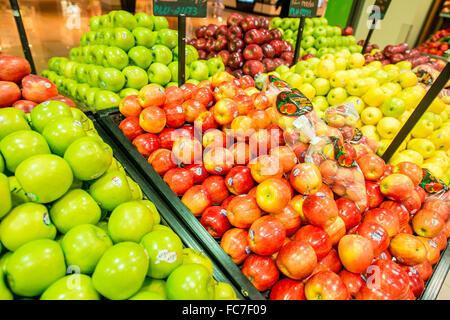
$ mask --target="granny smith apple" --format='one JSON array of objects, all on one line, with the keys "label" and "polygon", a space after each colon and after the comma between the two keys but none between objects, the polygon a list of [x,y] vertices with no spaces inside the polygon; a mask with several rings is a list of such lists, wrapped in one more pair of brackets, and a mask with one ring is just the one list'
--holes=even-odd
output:
[{"label": "granny smith apple", "polygon": [[48,69],[55,72],[59,72],[59,65],[64,59],[64,61],[68,60],[67,58],[63,57],[53,57],[48,60]]},{"label": "granny smith apple", "polygon": [[132,196],[130,191],[126,177],[122,172],[115,170],[117,171],[111,171],[105,174],[90,185],[89,190],[90,195],[94,198],[102,209],[109,211],[112,211],[120,204],[131,200]]},{"label": "granny smith apple", "polygon": [[[4,275],[6,271],[6,265],[8,260],[11,256],[13,252],[9,251],[6,252],[0,256],[0,270],[1,274]],[[2,275],[2,277],[3,279],[4,277]]]},{"label": "granny smith apple", "polygon": [[105,15],[101,15],[99,18],[99,24],[100,28],[109,28],[113,27],[112,21],[111,20],[111,16],[106,14]]},{"label": "granny smith apple", "polygon": [[86,134],[83,128],[82,122],[76,120],[72,117],[61,117],[52,119],[45,127],[42,133],[43,136],[48,143],[52,152],[60,156],[64,156],[64,153],[71,143],[81,137],[85,136]]},{"label": "granny smith apple", "polygon": [[45,154],[50,154],[50,148],[43,136],[37,132],[29,130],[21,130],[12,133],[3,138],[0,142],[0,151],[4,158],[7,168],[10,172],[14,173],[18,165],[23,161],[34,155]]},{"label": "granny smith apple", "polygon": [[166,28],[165,29],[161,29],[157,31],[157,34],[156,43],[161,44],[166,46],[170,49],[172,49],[177,45],[178,41],[178,32],[179,31]]},{"label": "granny smith apple", "polygon": [[397,118],[401,116],[404,112],[406,108],[404,101],[399,98],[393,97],[386,100],[385,100],[381,107],[382,114],[386,117],[392,117]]},{"label": "granny smith apple", "polygon": [[316,39],[312,36],[307,36],[303,38],[301,42],[301,46],[303,49],[307,49],[308,48],[313,47],[315,40]]},{"label": "granny smith apple", "polygon": [[120,102],[120,97],[114,92],[106,90],[100,90],[95,92],[94,101],[93,105],[96,110],[99,110],[111,108],[118,107],[118,106]]},{"label": "granny smith apple", "polygon": [[186,80],[186,83],[191,83],[197,85],[198,85],[200,81],[199,81],[195,79],[191,79],[193,78]]},{"label": "granny smith apple", "polygon": [[18,181],[29,198],[32,201],[40,203],[49,203],[59,198],[67,192],[73,181],[73,176],[72,171],[68,163],[62,158],[58,156],[50,154],[46,154],[42,155],[36,155],[29,158],[20,163],[16,170],[15,175]]},{"label": "granny smith apple", "polygon": [[92,274],[99,260],[107,249],[109,249],[113,244],[109,236],[105,230],[95,225],[89,224],[83,224],[72,227],[64,236],[61,241],[61,245],[68,265],[78,266],[82,274]]},{"label": "granny smith apple", "polygon": [[161,223],[161,218],[159,213],[154,203],[148,200],[140,200],[140,203],[144,204],[147,208],[152,214],[153,218],[153,226],[157,225]]},{"label": "granny smith apple", "polygon": [[142,286],[139,291],[141,292],[146,291],[150,292],[154,292],[165,299],[166,299],[166,281],[161,279],[155,279],[148,277],[146,277]]},{"label": "granny smith apple", "polygon": [[152,61],[160,63],[167,65],[171,62],[172,62],[173,56],[172,52],[168,47],[164,45],[156,44],[151,49],[152,57]]},{"label": "granny smith apple", "polygon": [[43,102],[35,107],[32,111],[30,115],[32,125],[38,132],[42,132],[46,124],[51,120],[58,117],[71,117],[72,113],[69,106],[65,103],[58,101],[52,100]]},{"label": "granny smith apple", "polygon": [[[175,82],[178,86],[178,61],[172,61],[168,66],[169,69],[171,73],[171,82]],[[185,79],[189,79],[190,75],[190,70],[189,66],[186,65],[185,70]],[[168,86],[170,83],[166,85]]]},{"label": "granny smith apple", "polygon": [[98,16],[94,16],[89,19],[89,24],[91,31],[97,31],[100,27],[100,17]]},{"label": "granny smith apple", "polygon": [[5,282],[4,273],[5,272],[1,271],[0,276],[0,300],[12,300],[14,299],[13,295],[9,289]]},{"label": "granny smith apple", "polygon": [[3,156],[2,155],[0,151],[0,173],[3,173],[5,170],[5,165]]},{"label": "granny smith apple", "polygon": [[15,131],[22,130],[30,130],[30,127],[27,122],[25,113],[21,110],[14,108],[0,108],[0,124],[1,122],[0,131],[0,140],[9,134]]},{"label": "granny smith apple", "polygon": [[92,276],[93,283],[96,290],[105,297],[112,300],[121,300],[130,298],[139,290],[143,283],[148,269],[149,261],[143,247],[136,243],[132,242],[121,242],[107,249],[99,261]]},{"label": "granny smith apple", "polygon": [[2,173],[0,173],[0,196],[2,200],[0,204],[0,219],[4,216],[11,210],[12,206],[11,191],[10,193],[9,179]]},{"label": "granny smith apple", "polygon": [[278,17],[274,17],[274,19],[273,17],[270,23],[271,28],[278,28],[280,27],[282,22],[282,18]]},{"label": "granny smith apple", "polygon": [[137,22],[135,30],[138,27],[143,27],[153,30],[153,20],[151,16],[144,12],[139,12],[134,15],[134,16]]},{"label": "granny smith apple", "polygon": [[223,282],[219,282],[215,285],[214,296],[214,300],[238,300],[236,293],[230,284]]},{"label": "granny smith apple", "polygon": [[[186,53],[185,58],[185,62],[188,66],[189,65],[193,62],[198,60],[199,58],[198,52],[194,47],[190,45],[186,45],[185,50]],[[178,46],[177,46],[172,50],[173,54],[173,59],[174,61],[178,61],[179,60],[178,56],[179,54],[178,50]]]},{"label": "granny smith apple", "polygon": [[[148,70],[148,74],[149,82],[157,84],[164,85],[170,82],[172,78],[172,75],[169,69],[165,64],[157,62],[153,62]],[[208,70],[206,66],[205,64],[206,72],[208,72]]]},{"label": "granny smith apple", "polygon": [[157,293],[150,291],[140,291],[130,298],[127,300],[165,300],[162,296]]},{"label": "granny smith apple", "polygon": [[143,194],[141,189],[139,185],[132,179],[128,176],[127,175],[127,179],[130,189],[130,191],[132,195],[132,200],[142,200],[143,198]]},{"label": "granny smith apple", "polygon": [[148,84],[148,77],[147,72],[143,69],[139,67],[135,66],[127,66],[122,70],[122,74],[124,75],[126,81],[125,83],[125,87],[130,88],[139,89],[143,87]]},{"label": "granny smith apple", "polygon": [[71,274],[73,275],[68,275],[56,281],[47,288],[41,296],[39,300],[100,300],[100,296],[93,286],[92,279],[88,275],[82,274]]},{"label": "granny smith apple", "polygon": [[209,72],[209,76],[211,76],[221,71],[225,71],[225,66],[220,58],[215,57],[207,60],[206,63]]},{"label": "granny smith apple", "polygon": [[127,53],[122,49],[118,47],[110,46],[111,47],[106,47],[104,54],[105,59],[103,61],[103,66],[106,67],[110,67],[115,68],[121,70],[126,67],[129,63],[129,59]]},{"label": "granny smith apple", "polygon": [[16,207],[4,218],[0,224],[0,239],[3,245],[10,251],[14,251],[24,244],[37,239],[54,239],[56,235],[56,228],[51,222],[49,214],[46,207],[44,205],[33,203],[25,203]]},{"label": "granny smith apple", "polygon": [[183,263],[183,246],[181,240],[178,235],[171,230],[170,231],[160,230],[155,230],[148,233],[141,239],[141,244],[145,249],[149,257],[149,263],[148,276],[158,279],[164,279]]},{"label": "granny smith apple", "polygon": [[50,216],[58,231],[64,234],[74,227],[83,224],[94,224],[98,223],[101,217],[101,209],[92,197],[85,191],[81,189],[74,189],[69,191],[62,197],[56,201],[50,209]]},{"label": "granny smith apple", "polygon": [[51,284],[65,275],[66,271],[66,267],[63,252],[59,244],[55,241],[47,239],[37,239],[29,242],[21,246],[10,256],[6,264],[6,276],[8,284],[14,294],[25,297],[34,297],[43,293]]},{"label": "granny smith apple", "polygon": [[103,68],[100,72],[99,74],[100,88],[106,90],[115,92],[119,92],[124,86],[126,81],[124,76],[120,71],[120,70],[113,68]]},{"label": "granny smith apple", "polygon": [[65,78],[75,79],[75,73],[78,63],[74,61],[68,61],[66,64],[62,74],[60,75],[67,77]]},{"label": "granny smith apple", "polygon": [[111,45],[118,47],[122,49],[127,52],[133,47],[135,46],[135,40],[134,36],[131,31],[125,28],[121,27],[115,27],[112,36]]},{"label": "granny smith apple", "polygon": [[145,205],[138,201],[130,201],[121,204],[114,209],[109,218],[108,223],[108,232],[115,243],[127,241],[139,242],[143,236],[151,231],[153,226],[153,216],[149,209]]},{"label": "granny smith apple", "polygon": [[32,201],[27,197],[27,196],[25,192],[15,176],[11,176],[7,178],[8,180],[9,188],[12,204],[11,208],[15,207],[21,204]]},{"label": "granny smith apple", "polygon": [[208,67],[204,61],[198,60],[199,61],[195,61],[190,64],[190,72],[191,78],[196,80],[198,81],[207,80],[209,76],[209,71]]},{"label": "granny smith apple", "polygon": [[136,44],[136,46],[143,46],[147,48],[151,48],[156,44],[158,43],[157,38],[158,32],[152,30],[148,28],[142,27],[135,27],[137,28],[133,29],[132,33],[135,38]]},{"label": "granny smith apple", "polygon": [[132,48],[131,48],[128,53],[130,64],[130,65],[134,65],[144,69],[146,69],[150,66],[153,61],[153,56],[151,50],[143,46],[137,46]]},{"label": "granny smith apple", "polygon": [[[90,137],[80,137],[70,144],[64,154],[64,158],[72,169],[75,178],[85,181],[97,179],[104,174],[111,164],[112,160],[112,153],[111,149],[108,145]],[[89,166],[85,165],[89,162]]]},{"label": "granny smith apple", "polygon": [[139,91],[135,89],[131,88],[123,88],[119,93],[119,97],[122,99],[127,96],[132,95],[138,95]]},{"label": "granny smith apple", "polygon": [[88,77],[87,78],[87,83],[92,87],[99,87],[100,85],[100,79],[99,81],[101,71],[104,69],[102,66],[92,65],[88,65],[87,70]]},{"label": "granny smith apple", "polygon": [[206,267],[212,277],[213,275],[213,264],[212,262],[207,256],[200,252],[191,248],[184,248],[183,251],[183,264],[185,264],[196,263],[201,264]]},{"label": "granny smith apple", "polygon": [[123,27],[128,29],[131,30],[136,27],[137,23],[135,16],[131,13],[127,11],[123,10],[119,10],[115,11],[111,11],[110,13],[112,17],[111,18],[114,27]]},{"label": "granny smith apple", "polygon": [[96,93],[102,91],[101,89],[93,87],[88,88],[85,95],[85,101],[87,105],[93,108],[94,108],[95,100]]},{"label": "granny smith apple", "polygon": [[207,268],[200,264],[192,263],[194,264],[184,264],[175,269],[169,276],[166,282],[167,298],[170,300],[210,300],[214,299],[214,291],[215,281],[211,276]]},{"label": "granny smith apple", "polygon": [[163,29],[167,29],[169,26],[168,20],[165,17],[161,16],[151,16],[153,21],[154,30],[157,31]]}]

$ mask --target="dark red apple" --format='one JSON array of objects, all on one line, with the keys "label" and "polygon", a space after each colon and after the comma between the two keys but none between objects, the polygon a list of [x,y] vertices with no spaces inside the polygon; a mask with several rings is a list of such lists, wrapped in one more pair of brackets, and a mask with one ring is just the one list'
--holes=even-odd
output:
[{"label": "dark red apple", "polygon": [[207,42],[206,38],[199,38],[195,39],[195,42],[194,47],[198,50],[202,50],[206,49],[206,46]]},{"label": "dark red apple", "polygon": [[258,74],[260,73],[264,73],[264,66],[262,62],[257,60],[249,60],[247,61],[246,61],[243,67],[243,70],[244,74],[249,75],[253,77]]},{"label": "dark red apple", "polygon": [[244,58],[241,52],[233,52],[230,56],[229,63],[228,65],[233,69],[239,69],[243,67],[244,63]]},{"label": "dark red apple", "polygon": [[230,54],[231,55],[229,51],[227,50],[221,50],[218,54],[217,56],[222,59],[222,63],[223,62],[225,66],[228,65],[228,62],[230,58]]},{"label": "dark red apple", "polygon": [[274,60],[269,58],[264,58],[262,61],[263,64],[265,69],[265,72],[270,72],[275,70],[276,68],[276,66]]},{"label": "dark red apple", "polygon": [[228,32],[228,29],[226,25],[220,25],[216,31],[214,36],[216,37],[214,38],[226,37]]},{"label": "dark red apple", "polygon": [[271,40],[282,40],[282,34],[280,30],[276,28],[269,30],[269,34],[271,38]]},{"label": "dark red apple", "polygon": [[227,19],[227,23],[228,27],[236,25],[239,25],[240,23],[244,18],[241,14],[234,12],[230,14]]},{"label": "dark red apple", "polygon": [[272,40],[270,43],[270,45],[274,48],[275,52],[275,56],[280,56],[283,51],[283,46],[284,48],[283,42],[280,40]]},{"label": "dark red apple", "polygon": [[201,26],[200,26],[196,29],[195,34],[196,38],[202,38],[206,36],[206,32],[207,26],[203,25]]},{"label": "dark red apple", "polygon": [[261,44],[264,42],[264,38],[260,31],[257,29],[251,29],[246,32],[245,33],[244,38],[244,42],[248,44]]},{"label": "dark red apple", "polygon": [[205,36],[210,37],[214,37],[215,34],[218,28],[219,27],[215,24],[209,24],[206,29],[205,34]]},{"label": "dark red apple", "polygon": [[255,44],[248,44],[243,51],[243,55],[246,60],[261,60],[263,56],[263,52],[261,47],[259,45]]},{"label": "dark red apple", "polygon": [[231,53],[236,52],[240,52],[244,49],[245,45],[244,41],[240,38],[235,38],[231,40],[229,40],[228,45],[228,49],[230,52]]},{"label": "dark red apple", "polygon": [[246,16],[240,23],[240,25],[243,31],[246,32],[249,30],[254,29],[259,27],[259,23],[257,18],[254,16],[248,15],[250,16]]}]

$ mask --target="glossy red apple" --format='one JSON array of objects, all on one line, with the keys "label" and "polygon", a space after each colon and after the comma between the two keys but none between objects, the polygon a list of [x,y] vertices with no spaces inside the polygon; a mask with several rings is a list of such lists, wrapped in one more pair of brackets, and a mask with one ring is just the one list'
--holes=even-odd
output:
[{"label": "glossy red apple", "polygon": [[18,100],[12,104],[12,107],[23,111],[25,113],[29,113],[33,110],[36,105],[37,107],[37,103],[27,100]]},{"label": "glossy red apple", "polygon": [[19,100],[21,96],[21,91],[19,87],[16,83],[8,81],[0,81],[0,108],[8,107],[12,106],[15,102]]},{"label": "glossy red apple", "polygon": [[276,266],[274,261],[270,257],[255,255],[257,254],[252,254],[246,258],[242,267],[241,271],[249,280],[259,291],[264,291],[269,289],[278,281],[280,273]]},{"label": "glossy red apple", "polygon": [[165,173],[163,179],[169,186],[174,193],[179,196],[183,195],[186,191],[194,185],[194,180],[192,172],[184,168],[172,168]]},{"label": "glossy red apple", "polygon": [[381,225],[375,222],[371,221],[367,221],[360,224],[356,230],[357,234],[362,236],[371,241],[373,250],[374,256],[377,257],[384,251],[389,248],[390,240],[388,233],[385,228]]},{"label": "glossy red apple", "polygon": [[0,54],[0,81],[5,81],[18,82],[24,77],[31,73],[31,68],[29,63],[26,59],[19,57],[11,55],[4,54]]},{"label": "glossy red apple", "polygon": [[39,103],[43,102],[47,100],[52,97],[56,96],[58,93],[56,86],[49,80],[43,77],[31,74],[23,77],[21,82],[22,90],[22,95],[24,99]]},{"label": "glossy red apple", "polygon": [[229,196],[229,192],[225,183],[224,177],[216,175],[211,175],[204,180],[201,185],[205,187],[208,191],[210,195],[211,199],[213,205],[219,205]]},{"label": "glossy red apple", "polygon": [[339,274],[340,277],[346,287],[348,292],[352,297],[356,297],[357,293],[359,292],[361,288],[364,284],[364,280],[362,278],[360,274],[352,273],[344,269]]},{"label": "glossy red apple", "polygon": [[303,282],[294,280],[288,278],[284,278],[276,282],[274,286],[272,287],[269,298],[271,300],[306,300],[304,290],[304,286]]},{"label": "glossy red apple", "polygon": [[283,244],[286,237],[286,231],[282,223],[277,219],[269,215],[266,215],[253,222],[249,229],[248,236],[248,241],[250,249],[255,253],[259,255],[265,256],[269,256],[280,250]]},{"label": "glossy red apple", "polygon": [[322,229],[318,227],[311,225],[307,225],[302,227],[297,231],[293,237],[293,240],[297,240],[306,242],[310,244],[313,248],[316,254],[317,259],[320,260],[326,256],[332,248],[332,244],[329,235]]},{"label": "glossy red apple", "polygon": [[370,181],[366,181],[365,184],[368,203],[369,208],[376,208],[382,203],[384,198],[380,191],[379,186],[377,182]]},{"label": "glossy red apple", "polygon": [[231,228],[231,224],[230,224],[226,215],[226,210],[219,206],[211,206],[204,211],[200,219],[200,222],[205,228],[212,237],[217,238],[221,238],[225,232]]},{"label": "glossy red apple", "polygon": [[309,276],[313,271],[317,264],[317,258],[314,250],[311,245],[305,242],[295,240],[289,242],[282,246],[276,258],[276,265],[283,274],[292,279],[297,280],[302,280]]},{"label": "glossy red apple", "polygon": [[232,199],[229,204],[227,210],[227,215],[230,222],[233,226],[240,228],[249,228],[255,220],[262,216],[262,212],[257,203],[255,197],[248,195],[241,195]]},{"label": "glossy red apple", "polygon": [[308,221],[312,224],[318,227],[325,227],[333,223],[338,216],[338,208],[334,199],[329,197],[324,194],[319,193],[315,193],[310,195],[304,200],[302,208],[305,216]]},{"label": "glossy red apple", "polygon": [[160,148],[160,144],[158,136],[154,134],[148,133],[143,133],[145,134],[141,134],[132,140],[132,143],[145,158],[149,157],[151,153]]},{"label": "glossy red apple", "polygon": [[343,220],[345,224],[346,229],[348,230],[354,227],[360,223],[362,217],[359,209],[356,204],[352,201],[345,198],[341,198],[335,201],[338,209],[338,214]]},{"label": "glossy red apple", "polygon": [[245,229],[235,228],[231,228],[224,233],[221,239],[220,244],[221,248],[229,255],[233,262],[239,265],[246,259],[251,252],[250,248],[249,248],[247,239],[248,231]]},{"label": "glossy red apple", "polygon": [[158,174],[162,176],[169,170],[176,167],[177,166],[175,162],[174,163],[174,158],[172,153],[170,150],[164,149],[158,149],[153,152],[149,157],[148,162]]},{"label": "glossy red apple", "polygon": [[349,294],[346,286],[340,277],[335,273],[331,271],[320,271],[312,276],[305,284],[305,295],[308,300],[347,300]]},{"label": "glossy red apple", "polygon": [[212,202],[209,193],[205,187],[201,185],[194,185],[185,192],[181,199],[181,200],[186,207],[191,211],[194,216],[200,216],[206,209],[212,205]]},{"label": "glossy red apple", "polygon": [[231,193],[236,195],[245,194],[249,192],[253,187],[255,183],[251,175],[250,169],[246,166],[236,166],[231,169],[228,173],[225,178],[225,182],[226,186]]}]

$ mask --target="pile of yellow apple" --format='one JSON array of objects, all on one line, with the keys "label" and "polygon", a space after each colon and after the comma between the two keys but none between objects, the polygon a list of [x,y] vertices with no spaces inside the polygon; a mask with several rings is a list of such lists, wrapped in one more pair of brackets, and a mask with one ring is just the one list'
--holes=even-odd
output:
[{"label": "pile of yellow apple", "polygon": [[[411,70],[411,62],[403,61],[396,64],[383,65],[378,60],[365,65],[364,55],[357,53],[352,53],[345,48],[336,53],[324,55],[320,58],[312,58],[298,62],[290,68],[286,66],[280,66],[274,72],[268,73],[279,77],[302,92],[311,99],[318,117],[323,118],[324,112],[330,107],[350,102],[354,105],[360,116],[358,126],[364,135],[378,142],[377,154],[382,155],[398,132],[417,106],[426,93],[426,89],[418,83],[418,78]],[[448,117],[450,110],[450,102],[442,98],[436,98],[432,104],[390,160],[391,165],[404,161],[410,161],[430,170],[434,175],[448,184],[450,180],[450,124]]]}]

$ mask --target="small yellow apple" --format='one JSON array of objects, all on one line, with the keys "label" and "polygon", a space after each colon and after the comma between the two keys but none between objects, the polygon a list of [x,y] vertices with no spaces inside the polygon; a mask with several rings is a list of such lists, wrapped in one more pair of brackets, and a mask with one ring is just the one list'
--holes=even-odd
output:
[{"label": "small yellow apple", "polygon": [[356,96],[349,96],[345,101],[345,103],[351,103],[355,108],[359,115],[363,111],[365,107],[365,103],[364,102],[360,97]]},{"label": "small yellow apple", "polygon": [[366,107],[361,113],[361,121],[366,125],[376,125],[383,117],[383,115],[381,109],[374,107]]},{"label": "small yellow apple", "polygon": [[416,138],[412,139],[408,142],[407,147],[409,150],[413,150],[419,152],[423,157],[425,159],[429,158],[434,155],[435,151],[435,147],[433,143],[430,140],[421,138]]},{"label": "small yellow apple", "polygon": [[397,134],[401,127],[401,124],[399,120],[395,118],[391,117],[383,117],[377,124],[377,129],[378,133],[382,139],[393,139]]},{"label": "small yellow apple", "polygon": [[373,125],[366,125],[360,128],[361,132],[370,139],[377,141],[381,140],[377,132],[377,128]]},{"label": "small yellow apple", "polygon": [[398,80],[400,84],[403,88],[413,87],[414,86],[418,83],[418,79],[416,75],[416,74],[411,71],[407,71],[402,73],[398,76]]},{"label": "small yellow apple", "polygon": [[307,83],[303,83],[298,89],[310,100],[314,98],[316,94],[316,90],[311,84]]},{"label": "small yellow apple", "polygon": [[392,141],[392,139],[380,139],[382,140],[378,141],[378,146],[376,150],[376,153],[380,156],[382,156],[391,143]]},{"label": "small yellow apple", "polygon": [[411,131],[411,133],[412,137],[417,138],[425,138],[429,136],[433,133],[434,127],[433,122],[427,119],[420,119]]},{"label": "small yellow apple", "polygon": [[439,114],[446,109],[446,105],[440,98],[436,98],[431,104],[427,110],[429,112],[436,113],[434,114]]},{"label": "small yellow apple", "polygon": [[402,151],[399,153],[405,155],[411,159],[411,161],[419,166],[421,166],[422,165],[424,160],[422,155],[416,151],[407,149]]},{"label": "small yellow apple", "polygon": [[448,150],[450,147],[450,127],[446,127],[434,131],[429,138],[431,142],[435,145],[437,151],[438,150]]}]

